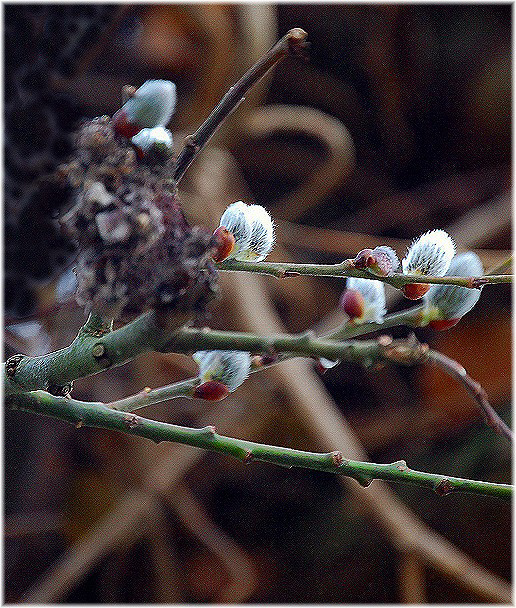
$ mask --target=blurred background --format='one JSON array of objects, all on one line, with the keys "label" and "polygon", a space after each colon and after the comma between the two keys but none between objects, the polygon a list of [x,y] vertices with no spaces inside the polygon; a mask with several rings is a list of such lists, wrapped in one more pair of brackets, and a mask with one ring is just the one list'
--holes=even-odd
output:
[{"label": "blurred background", "polygon": [[[120,87],[154,78],[172,79],[178,86],[178,107],[171,124],[178,151],[183,137],[197,127],[228,88],[280,36],[293,27],[305,28],[311,42],[308,61],[287,58],[251,93],[192,166],[181,185],[181,199],[189,221],[214,229],[224,208],[236,199],[265,205],[277,222],[277,243],[270,260],[333,263],[380,244],[392,245],[402,258],[409,240],[432,228],[446,228],[461,250],[477,250],[487,271],[507,259],[511,245],[511,6],[507,4],[413,5],[264,4],[102,5],[4,4],[5,67],[5,357],[18,352],[37,355],[68,345],[85,319],[73,299],[73,246],[58,233],[54,219],[70,202],[70,196],[45,179],[70,152],[71,134],[80,118],[113,113],[120,105]],[[227,602],[400,603],[510,602],[508,582],[511,574],[511,507],[494,499],[467,495],[437,496],[423,488],[375,483],[367,489],[329,474],[239,462],[184,446],[159,444],[98,429],[76,429],[59,421],[8,411],[5,418],[5,600],[9,602],[140,603]],[[222,434],[308,450],[342,450],[344,456],[382,462],[404,459],[414,469],[506,483],[511,479],[511,449],[484,424],[464,388],[433,367],[368,369],[344,363],[320,375],[311,362],[295,360],[255,375],[220,405],[181,399],[149,407],[144,416],[185,425],[214,424]],[[266,332],[330,328],[341,320],[335,308],[345,283],[337,279],[298,277],[286,281],[228,273],[221,276],[222,298],[212,305],[207,323],[218,328]],[[496,284],[484,289],[478,306],[449,332],[416,331],[418,338],[459,361],[485,388],[492,404],[510,424],[511,364],[510,287]],[[75,398],[109,401],[191,376],[197,366],[185,356],[152,354],[117,369],[75,382]],[[395,290],[387,289],[390,312],[406,306]],[[407,336],[407,328],[395,328],[393,336]]]}]

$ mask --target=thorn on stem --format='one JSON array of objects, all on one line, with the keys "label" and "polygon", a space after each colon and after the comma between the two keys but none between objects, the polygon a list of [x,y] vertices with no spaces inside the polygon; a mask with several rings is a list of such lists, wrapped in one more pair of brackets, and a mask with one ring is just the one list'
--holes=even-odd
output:
[{"label": "thorn on stem", "polygon": [[332,462],[336,467],[340,467],[343,463],[343,456],[341,451],[334,451],[332,452],[331,453],[331,458]]},{"label": "thorn on stem", "polygon": [[209,437],[213,437],[216,433],[216,427],[212,425],[208,425],[208,426],[201,428],[200,431],[201,434]]},{"label": "thorn on stem", "polygon": [[405,460],[400,460],[393,463],[392,463],[395,468],[400,471],[408,471],[408,468]]},{"label": "thorn on stem", "polygon": [[130,429],[132,429],[138,426],[139,422],[139,417],[135,415],[131,414],[129,414],[124,416],[123,420],[125,425]]},{"label": "thorn on stem", "polygon": [[448,480],[450,479],[442,479],[442,480],[435,484],[433,490],[434,488],[435,493],[439,495],[440,496],[444,496],[451,493],[454,489],[452,483]]},{"label": "thorn on stem", "polygon": [[254,459],[252,452],[249,450],[247,450],[242,460],[243,463],[246,464],[246,465],[251,463]]}]

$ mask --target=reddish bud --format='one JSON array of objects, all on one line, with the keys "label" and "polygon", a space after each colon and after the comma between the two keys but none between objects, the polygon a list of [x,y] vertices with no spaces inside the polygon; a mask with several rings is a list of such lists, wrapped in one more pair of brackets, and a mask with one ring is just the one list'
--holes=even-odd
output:
[{"label": "reddish bud", "polygon": [[430,284],[412,283],[404,285],[401,289],[407,299],[413,300],[417,300],[427,293],[430,288]]},{"label": "reddish bud", "polygon": [[369,249],[364,249],[359,252],[354,260],[354,264],[355,268],[360,269],[366,269],[374,265],[376,261],[375,257],[373,253],[373,250],[368,248]]},{"label": "reddish bud", "polygon": [[112,121],[113,127],[117,134],[121,135],[122,137],[131,138],[137,134],[142,130],[142,127],[137,125],[130,122],[126,110],[120,109],[112,116]]},{"label": "reddish bud", "polygon": [[365,301],[363,295],[358,291],[354,289],[345,289],[340,297],[339,306],[351,319],[360,318],[364,315],[365,305]]},{"label": "reddish bud", "polygon": [[212,256],[215,262],[220,262],[226,259],[231,253],[235,245],[235,236],[224,226],[220,226],[214,231],[213,235],[216,241],[216,245]]},{"label": "reddish bud", "polygon": [[455,319],[443,320],[435,320],[428,322],[428,326],[435,330],[439,331],[443,331],[455,326],[460,321],[460,317]]},{"label": "reddish bud", "polygon": [[220,382],[216,381],[208,381],[196,387],[193,393],[193,397],[199,398],[210,401],[219,401],[227,397],[230,391],[228,387],[224,384]]}]

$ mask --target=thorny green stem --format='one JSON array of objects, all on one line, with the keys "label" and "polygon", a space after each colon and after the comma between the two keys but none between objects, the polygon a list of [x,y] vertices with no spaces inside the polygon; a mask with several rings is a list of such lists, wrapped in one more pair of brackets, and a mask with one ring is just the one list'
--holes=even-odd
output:
[{"label": "thorny green stem", "polygon": [[303,264],[276,262],[252,262],[232,260],[225,260],[217,265],[217,269],[225,271],[243,271],[271,275],[278,278],[284,278],[302,275],[340,277],[355,277],[376,280],[389,284],[397,289],[407,284],[414,283],[456,285],[468,288],[478,288],[486,284],[505,283],[512,283],[512,275],[487,275],[480,277],[459,277],[447,276],[441,277],[417,275],[406,275],[399,273],[395,273],[390,276],[383,277],[375,275],[366,270],[355,269],[353,259],[349,259],[337,264]]},{"label": "thorny green stem", "polygon": [[15,355],[4,364],[5,394],[42,389],[46,390],[50,386],[62,386],[76,379],[100,372],[110,367],[121,365],[142,353],[150,351],[192,353],[198,350],[243,350],[253,353],[272,353],[291,352],[307,356],[313,356],[350,361],[372,362],[385,358],[385,347],[376,340],[364,341],[333,341],[315,337],[312,332],[294,335],[284,334],[273,336],[260,336],[251,333],[197,329],[186,327],[177,328],[177,324],[183,324],[187,318],[175,317],[173,323],[168,316],[165,327],[156,312],[152,311],[142,315],[130,323],[116,330],[105,333],[91,330],[90,318],[71,345],[58,351],[37,357]]},{"label": "thorny green stem", "polygon": [[184,146],[178,157],[174,174],[174,180],[178,183],[196,156],[200,152],[222,123],[239,105],[243,101],[248,90],[255,84],[276,64],[287,56],[299,54],[305,48],[307,33],[299,28],[292,29],[282,38],[245,73],[227,92],[209,116],[197,130],[194,134],[186,138]]},{"label": "thorny green stem", "polygon": [[217,434],[215,428],[210,426],[198,429],[184,427],[143,418],[137,415],[114,410],[101,403],[90,403],[54,396],[42,391],[22,393],[8,397],[7,404],[11,408],[35,412],[70,422],[78,427],[87,426],[116,430],[150,439],[156,442],[167,441],[181,443],[232,456],[246,463],[261,461],[287,467],[299,467],[340,474],[356,479],[363,486],[369,485],[373,479],[381,479],[393,482],[406,483],[431,488],[440,496],[455,492],[466,492],[508,500],[512,497],[512,485],[472,480],[422,472],[409,469],[404,460],[388,464],[377,464],[344,459],[341,452],[315,453],[246,441]]}]

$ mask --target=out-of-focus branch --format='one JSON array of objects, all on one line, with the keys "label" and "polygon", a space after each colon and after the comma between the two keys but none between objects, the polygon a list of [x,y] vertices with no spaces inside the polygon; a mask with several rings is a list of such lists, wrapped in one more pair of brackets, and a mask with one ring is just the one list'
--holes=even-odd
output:
[{"label": "out-of-focus branch", "polygon": [[425,580],[425,567],[419,556],[412,552],[408,551],[401,553],[399,557],[400,561],[399,568],[399,582],[400,602],[406,604],[420,604],[427,603],[426,597]]},{"label": "out-of-focus branch", "polygon": [[513,260],[513,256],[511,255],[499,264],[489,269],[486,273],[486,275],[494,275],[503,274],[507,270],[509,270],[512,266]]},{"label": "out-of-focus branch", "polygon": [[232,539],[222,530],[216,526],[200,502],[183,482],[175,488],[173,493],[169,494],[165,497],[177,513],[183,524],[220,559],[225,566],[232,580],[230,584],[219,592],[216,603],[240,603],[248,599],[255,589],[257,582],[256,569],[249,555]]}]

